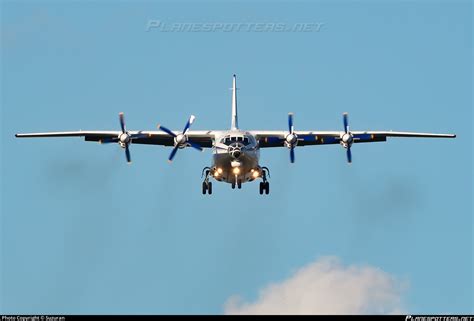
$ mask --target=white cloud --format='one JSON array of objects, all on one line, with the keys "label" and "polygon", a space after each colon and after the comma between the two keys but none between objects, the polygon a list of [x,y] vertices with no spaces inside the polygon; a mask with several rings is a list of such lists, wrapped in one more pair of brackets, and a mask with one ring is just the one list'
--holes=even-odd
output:
[{"label": "white cloud", "polygon": [[268,285],[260,291],[258,299],[252,303],[243,302],[239,296],[233,296],[227,300],[224,310],[226,314],[403,314],[401,295],[405,284],[384,271],[374,267],[353,265],[343,266],[336,257],[324,257],[303,267],[284,281]]}]

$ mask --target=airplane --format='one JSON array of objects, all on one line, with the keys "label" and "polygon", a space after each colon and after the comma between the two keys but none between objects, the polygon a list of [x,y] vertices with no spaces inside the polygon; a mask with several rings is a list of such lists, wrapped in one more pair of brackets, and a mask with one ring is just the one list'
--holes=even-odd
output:
[{"label": "airplane", "polygon": [[169,162],[173,161],[179,149],[190,147],[201,151],[205,148],[211,148],[213,153],[212,165],[204,167],[201,175],[204,179],[202,186],[202,193],[211,195],[213,191],[211,178],[217,181],[231,184],[232,189],[241,189],[243,183],[251,182],[257,179],[261,179],[259,186],[259,194],[269,194],[270,189],[268,179],[270,175],[269,169],[259,164],[260,148],[287,147],[289,151],[291,164],[295,162],[295,147],[300,146],[335,144],[340,144],[346,151],[347,163],[352,163],[352,155],[351,148],[354,143],[384,142],[390,137],[456,138],[456,134],[444,134],[390,131],[352,131],[349,126],[347,113],[343,113],[343,130],[329,131],[312,130],[308,131],[296,131],[293,122],[293,113],[288,113],[288,130],[240,130],[238,123],[236,75],[233,75],[232,93],[231,126],[230,130],[208,130],[194,131],[189,129],[195,120],[195,116],[191,115],[182,131],[173,131],[162,125],[158,125],[159,131],[129,131],[126,127],[123,113],[119,113],[120,131],[76,131],[15,134],[17,138],[36,137],[84,137],[86,141],[93,141],[105,144],[116,143],[125,150],[126,161],[131,164],[130,144],[144,144],[168,146],[173,147],[168,158]]}]

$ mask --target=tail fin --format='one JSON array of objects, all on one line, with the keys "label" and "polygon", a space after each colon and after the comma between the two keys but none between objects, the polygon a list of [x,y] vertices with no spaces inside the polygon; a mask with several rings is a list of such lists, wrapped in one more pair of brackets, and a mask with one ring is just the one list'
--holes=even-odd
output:
[{"label": "tail fin", "polygon": [[238,124],[237,105],[237,97],[236,90],[237,92],[236,83],[236,76],[234,73],[233,78],[232,97],[232,117],[231,130],[237,130],[238,128]]}]

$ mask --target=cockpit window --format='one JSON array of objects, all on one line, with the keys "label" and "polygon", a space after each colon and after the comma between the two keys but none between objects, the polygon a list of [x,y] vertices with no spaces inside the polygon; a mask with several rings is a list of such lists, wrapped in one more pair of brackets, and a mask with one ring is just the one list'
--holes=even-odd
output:
[{"label": "cockpit window", "polygon": [[250,144],[251,140],[248,136],[227,136],[222,139],[221,138],[221,143],[223,143],[227,145],[229,145],[232,143],[239,142],[243,144],[243,145],[247,145]]}]

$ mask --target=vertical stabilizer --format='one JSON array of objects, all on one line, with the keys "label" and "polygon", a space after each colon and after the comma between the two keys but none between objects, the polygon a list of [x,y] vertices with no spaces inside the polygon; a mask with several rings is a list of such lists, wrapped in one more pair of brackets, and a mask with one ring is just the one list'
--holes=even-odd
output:
[{"label": "vertical stabilizer", "polygon": [[238,128],[238,124],[237,105],[237,97],[236,90],[237,92],[236,83],[236,76],[234,73],[233,77],[232,96],[232,117],[231,130],[237,130]]}]

